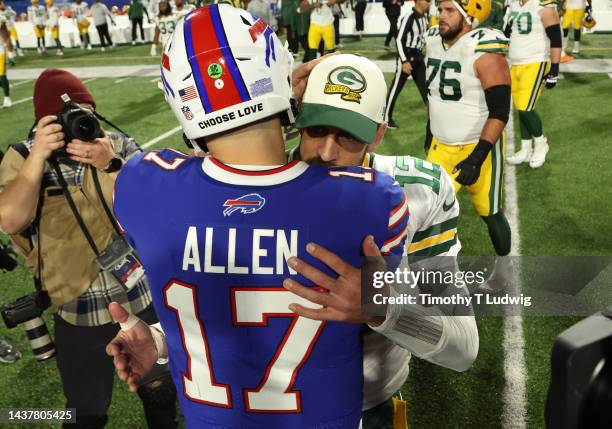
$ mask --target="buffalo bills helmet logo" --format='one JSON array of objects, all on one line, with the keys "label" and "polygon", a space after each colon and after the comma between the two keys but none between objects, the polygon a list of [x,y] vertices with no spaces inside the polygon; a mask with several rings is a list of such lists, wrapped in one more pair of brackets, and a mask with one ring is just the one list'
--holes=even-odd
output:
[{"label": "buffalo bills helmet logo", "polygon": [[265,203],[265,199],[260,195],[255,193],[251,193],[240,197],[235,199],[230,199],[226,200],[222,207],[227,207],[223,212],[224,216],[229,216],[235,212],[239,211],[244,214],[250,214],[258,211],[263,207]]}]

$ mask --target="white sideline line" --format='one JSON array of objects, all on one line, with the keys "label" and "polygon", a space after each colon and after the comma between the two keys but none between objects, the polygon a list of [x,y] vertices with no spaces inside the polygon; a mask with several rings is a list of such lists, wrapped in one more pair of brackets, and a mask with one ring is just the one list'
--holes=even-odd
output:
[{"label": "white sideline line", "polygon": [[147,148],[156,144],[157,143],[178,132],[182,129],[179,125],[177,127],[170,130],[147,142],[140,146],[144,149],[148,149]]},{"label": "white sideline line", "polygon": [[26,80],[23,80],[13,84],[11,84],[11,87],[17,87],[24,84],[32,82],[32,80],[30,79]]},{"label": "white sideline line", "polygon": [[[526,379],[527,375],[525,366],[524,351],[525,344],[523,332],[523,320],[522,315],[507,315],[504,319],[503,339],[505,384],[503,394],[502,429],[526,429]],[[516,175],[516,166],[505,164],[505,213],[512,231],[510,255],[514,257],[513,274],[513,283],[517,290],[512,292],[519,294],[522,288],[521,277],[521,270],[519,258],[521,250],[519,227],[519,214]],[[514,154],[514,142],[513,113],[512,108],[507,127],[506,153]]]}]

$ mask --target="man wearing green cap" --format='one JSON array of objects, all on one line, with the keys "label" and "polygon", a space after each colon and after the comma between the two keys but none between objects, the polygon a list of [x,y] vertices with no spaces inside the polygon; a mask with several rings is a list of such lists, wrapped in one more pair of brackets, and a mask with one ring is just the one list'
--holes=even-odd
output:
[{"label": "man wearing green cap", "polygon": [[[301,159],[307,162],[335,166],[368,166],[391,175],[403,186],[410,212],[406,253],[408,257],[448,256],[446,258],[429,258],[424,260],[453,267],[461,246],[457,237],[458,207],[451,178],[437,165],[409,156],[400,157],[375,155],[374,151],[382,141],[387,127],[383,120],[387,89],[383,74],[373,62],[363,57],[342,54],[326,56],[319,62],[302,66],[293,74],[293,93],[302,104],[295,126],[302,131],[300,144],[289,152],[290,159]],[[466,371],[476,358],[478,347],[478,331],[470,309],[457,306],[437,315],[425,315],[417,305],[404,306],[389,306],[384,322],[378,326],[369,325],[364,338],[364,404],[363,429],[398,428],[392,422],[406,418],[402,402],[392,397],[406,381],[412,354],[439,365],[459,371]],[[360,282],[360,270],[351,266],[321,246],[314,246],[310,253],[338,273],[340,277],[332,278],[300,260],[294,269],[319,285],[332,284],[342,286],[326,309],[313,310],[297,305],[296,311],[299,315],[317,320],[338,320],[350,323],[362,323]],[[285,287],[306,299],[313,299],[313,292],[292,280],[285,280]],[[467,293],[465,288],[450,291],[448,287],[442,294]],[[364,255],[380,254],[376,248],[372,249],[364,247]],[[419,267],[411,262],[412,270]]]}]

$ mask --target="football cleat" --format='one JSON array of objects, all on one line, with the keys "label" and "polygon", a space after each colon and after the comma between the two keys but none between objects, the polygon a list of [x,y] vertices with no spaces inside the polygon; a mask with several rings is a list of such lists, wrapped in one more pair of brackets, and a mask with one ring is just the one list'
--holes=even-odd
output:
[{"label": "football cleat", "polygon": [[574,46],[572,50],[572,54],[579,54],[580,52],[580,45],[578,41],[574,42]]},{"label": "football cleat", "polygon": [[17,55],[21,57],[25,56],[24,55],[24,53],[22,49],[20,48],[18,48],[17,51]]},{"label": "football cleat", "polygon": [[63,51],[58,49],[56,52],[57,57],[58,56],[62,56],[64,55]]},{"label": "football cleat", "polygon": [[13,363],[17,361],[21,357],[21,353],[3,339],[0,339],[0,362],[5,363]]},{"label": "football cleat", "polygon": [[2,108],[8,108],[12,106],[12,101],[10,97],[6,97],[5,95]]},{"label": "football cleat", "polygon": [[513,155],[506,158],[507,162],[512,165],[516,165],[527,162],[530,162],[532,155],[532,140],[522,140],[521,143],[521,149]]},{"label": "football cleat", "polygon": [[569,62],[574,60],[574,57],[570,56],[572,55],[565,54],[564,56],[563,54],[560,60],[560,63],[564,63]]},{"label": "football cleat", "polygon": [[495,263],[493,271],[489,277],[484,282],[478,286],[478,292],[488,294],[499,294],[510,291],[512,286],[513,272],[513,265],[510,256],[496,256]]},{"label": "football cleat", "polygon": [[547,138],[543,136],[538,139],[535,139],[533,153],[529,164],[531,168],[538,168],[542,166],[546,160],[546,156],[549,150],[549,146],[547,143]]},{"label": "football cleat", "polygon": [[399,127],[399,125],[392,119],[390,119],[387,124],[387,128],[392,129],[398,129]]}]

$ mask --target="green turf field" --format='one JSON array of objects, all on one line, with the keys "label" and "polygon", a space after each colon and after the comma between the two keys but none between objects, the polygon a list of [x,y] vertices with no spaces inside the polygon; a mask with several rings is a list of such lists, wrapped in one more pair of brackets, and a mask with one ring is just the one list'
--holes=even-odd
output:
[{"label": "green turf field", "polygon": [[[610,131],[612,80],[607,74],[566,74],[556,89],[544,92],[538,108],[551,149],[546,164],[536,171],[524,165],[516,169],[521,248],[522,255],[612,255],[612,229],[609,220],[612,209],[612,173],[608,167],[612,160]],[[499,317],[479,317],[478,321],[480,336],[480,352],[474,367],[465,373],[456,373],[413,358],[410,378],[403,390],[407,398],[411,428],[500,428],[505,405],[502,398],[505,381],[504,376],[503,319]],[[97,100],[97,110],[127,131],[142,144],[177,126],[176,121],[166,105],[163,95],[151,78],[133,77],[116,84],[116,78],[98,78],[86,83]],[[0,334],[23,351],[24,357],[14,365],[0,365],[0,407],[63,407],[63,396],[54,360],[41,364],[33,360],[23,328],[8,330],[0,322]],[[523,319],[525,347],[528,428],[543,428],[543,409],[549,375],[549,356],[554,337],[579,319],[566,317],[529,317]],[[424,156],[422,145],[426,113],[413,84],[409,80],[397,104],[395,119],[402,128],[389,131],[379,152],[384,154]],[[71,50],[62,58],[51,56],[41,58],[30,50],[15,68],[130,65],[157,63],[148,56],[148,46],[122,46],[106,52]],[[460,198],[462,213],[459,230],[464,255],[491,255],[493,251],[483,222],[473,213],[466,193],[462,192]],[[145,424],[138,398],[117,381],[110,413],[109,428],[144,428]],[[32,101],[25,101],[7,110],[0,110],[1,150],[23,138],[33,122]],[[30,274],[20,267],[13,272],[0,274],[0,304],[33,291]],[[612,36],[590,35],[584,38],[581,58],[612,58]],[[394,59],[394,54],[381,49],[383,38],[367,38],[360,44],[344,38],[345,52],[356,51],[375,59]],[[13,81],[12,101],[31,98],[34,82]],[[179,134],[175,134],[152,147],[184,147]],[[519,138],[517,125],[514,132],[517,145]]]}]

